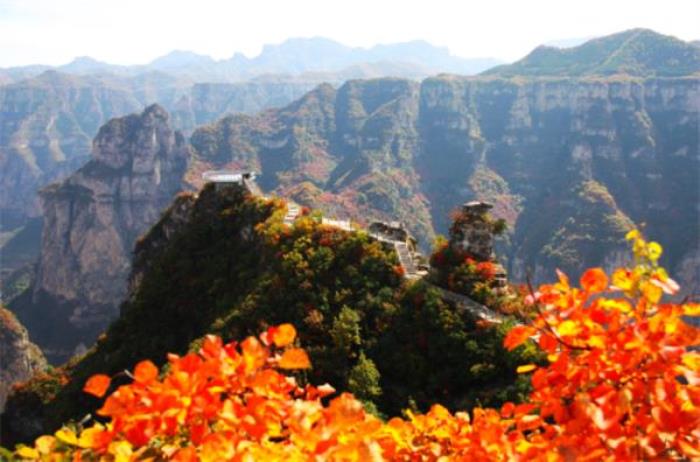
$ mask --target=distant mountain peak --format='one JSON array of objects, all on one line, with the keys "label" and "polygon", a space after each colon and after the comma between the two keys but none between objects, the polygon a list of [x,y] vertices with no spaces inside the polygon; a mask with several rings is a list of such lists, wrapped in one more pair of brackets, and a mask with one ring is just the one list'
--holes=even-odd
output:
[{"label": "distant mountain peak", "polygon": [[81,56],[75,58],[69,63],[59,67],[59,70],[70,73],[79,73],[98,72],[114,67],[107,63],[100,61],[88,56]]},{"label": "distant mountain peak", "polygon": [[593,39],[572,48],[558,48],[551,46],[539,46],[524,58],[510,65],[500,66],[485,72],[485,74],[507,77],[519,75],[524,76],[579,76],[624,74],[641,77],[656,76],[678,76],[689,75],[700,72],[700,49],[674,37],[661,34],[649,29],[636,28],[614,34]]},{"label": "distant mountain peak", "polygon": [[198,66],[205,65],[211,65],[215,64],[215,60],[209,56],[196,53],[191,51],[183,50],[174,50],[164,55],[157,58],[150,62],[149,66],[155,69],[164,70],[194,65]]},{"label": "distant mountain peak", "polygon": [[68,66],[73,65],[100,65],[107,64],[103,62],[95,59],[89,56],[80,56],[75,58],[71,61],[71,62],[67,64]]}]

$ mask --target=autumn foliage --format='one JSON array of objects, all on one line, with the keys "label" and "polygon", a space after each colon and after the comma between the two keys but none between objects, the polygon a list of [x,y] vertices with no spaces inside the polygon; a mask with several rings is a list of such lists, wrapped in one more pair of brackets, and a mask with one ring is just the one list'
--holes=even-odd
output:
[{"label": "autumn foliage", "polygon": [[[678,287],[657,264],[662,249],[633,232],[628,236],[634,245],[635,267],[615,271],[611,277],[597,267],[584,273],[577,288],[561,273],[557,283],[543,286],[528,299],[537,315],[531,324],[514,326],[504,341],[507,348],[514,349],[526,342],[535,342],[547,356],[546,366],[526,365],[517,368],[519,373],[531,373],[533,391],[525,404],[506,403],[499,409],[476,409],[454,413],[437,404],[425,414],[412,414],[385,422],[366,412],[361,403],[348,393],[335,396],[332,386],[301,386],[298,379],[310,365],[305,352],[296,346],[296,330],[289,324],[271,328],[259,337],[224,345],[218,337],[207,336],[198,354],[171,355],[162,374],[147,360],[135,367],[131,384],[118,387],[107,398],[97,414],[107,421],[86,426],[68,424],[54,435],[38,437],[33,447],[18,447],[16,458],[47,460],[172,460],[176,461],[333,460],[550,460],[655,460],[700,458],[700,353],[690,348],[700,340],[698,330],[685,322],[683,316],[700,316],[700,305],[693,303],[662,303],[663,292],[674,293]],[[100,397],[110,388],[109,377],[97,375],[88,380],[84,391]]]}]

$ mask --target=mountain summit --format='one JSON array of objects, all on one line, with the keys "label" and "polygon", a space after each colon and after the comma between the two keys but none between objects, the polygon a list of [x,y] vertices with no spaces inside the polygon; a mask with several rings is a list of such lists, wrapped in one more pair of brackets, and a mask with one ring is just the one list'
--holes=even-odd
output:
[{"label": "mountain summit", "polygon": [[663,35],[647,29],[634,29],[591,40],[579,46],[564,49],[548,46],[539,46],[524,58],[510,65],[499,66],[483,74],[505,77],[518,76],[579,76],[625,74],[633,76],[645,77],[656,76],[661,77],[682,76],[700,73],[700,48],[671,36]]}]

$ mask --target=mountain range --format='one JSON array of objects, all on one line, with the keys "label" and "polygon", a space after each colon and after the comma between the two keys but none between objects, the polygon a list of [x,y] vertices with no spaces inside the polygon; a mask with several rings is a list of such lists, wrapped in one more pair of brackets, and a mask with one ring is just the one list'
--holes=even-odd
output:
[{"label": "mountain range", "polygon": [[[365,224],[374,219],[402,221],[427,250],[436,234],[447,232],[449,211],[466,201],[476,199],[493,203],[495,216],[506,220],[509,230],[497,247],[512,281],[546,281],[557,267],[575,276],[584,267],[618,265],[624,257],[624,234],[636,224],[667,248],[662,261],[690,293],[700,282],[698,213],[700,174],[698,123],[700,61],[686,61],[672,74],[687,69],[684,75],[665,75],[665,65],[695,48],[687,43],[647,31],[634,30],[574,47],[567,52],[580,57],[608,43],[608,60],[619,66],[612,76],[582,58],[564,72],[559,61],[541,70],[541,75],[529,75],[529,56],[507,68],[477,76],[440,76],[418,81],[395,78],[352,80],[338,86],[323,84],[283,107],[215,119],[233,84],[203,85],[190,94],[191,120],[209,122],[191,132],[185,168],[168,168],[169,162],[153,160],[158,151],[148,139],[149,127],[129,122],[133,130],[112,130],[107,127],[125,125],[124,119],[114,119],[93,141],[93,160],[41,194],[45,224],[37,265],[26,290],[9,304],[52,361],[67,359],[81,343],[87,347],[118,312],[125,295],[132,250],[140,234],[157,221],[158,211],[178,190],[199,189],[202,171],[219,168],[257,170],[262,189],[340,218],[350,218]],[[154,107],[127,120],[148,119],[147,113],[157,113],[161,131],[171,132],[185,116],[161,107]],[[644,58],[649,49],[661,49],[666,56],[656,70]],[[159,183],[173,186],[166,190],[149,189],[143,178],[158,178]],[[238,87],[241,101],[258,101],[250,87]],[[65,334],[55,334],[44,326],[47,318]],[[137,219],[134,211],[144,208],[149,212]],[[612,60],[625,50],[625,60]],[[649,77],[635,74],[645,68]]]},{"label": "mountain range", "polygon": [[[502,62],[492,58],[462,58],[451,55],[447,48],[434,46],[424,41],[416,41],[392,44],[378,45],[368,48],[350,47],[326,38],[290,38],[281,44],[265,45],[259,55],[249,58],[238,52],[230,58],[218,61],[208,56],[181,50],[173,51],[144,65],[122,66],[102,62],[86,56],[79,57],[67,64],[56,67],[37,65],[0,69],[0,82],[10,82],[34,76],[49,69],[78,75],[93,74],[106,74],[130,76],[152,72],[162,72],[200,82],[234,82],[270,74],[281,74],[299,76],[308,73],[348,73],[359,66],[365,68],[368,73],[378,73],[400,77],[420,78],[440,72],[475,74]],[[358,77],[371,77],[371,74]]]}]

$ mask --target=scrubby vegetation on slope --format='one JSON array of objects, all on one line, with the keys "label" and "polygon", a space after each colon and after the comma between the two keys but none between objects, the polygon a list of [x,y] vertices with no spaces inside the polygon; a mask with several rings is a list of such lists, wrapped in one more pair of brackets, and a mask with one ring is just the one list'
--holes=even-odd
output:
[{"label": "scrubby vegetation on slope", "polygon": [[[525,404],[506,403],[498,408],[475,408],[453,414],[437,403],[425,414],[412,413],[384,422],[367,412],[356,398],[346,393],[330,400],[323,399],[335,391],[330,385],[304,386],[304,375],[289,376],[290,371],[307,371],[311,366],[307,354],[295,345],[296,331],[289,323],[269,328],[258,337],[225,344],[216,336],[206,336],[198,352],[182,357],[170,354],[162,379],[152,361],[140,361],[133,370],[133,382],[108,396],[98,414],[109,419],[109,424],[74,424],[37,439],[33,446],[20,446],[10,457],[45,460],[72,455],[75,459],[209,461],[238,460],[493,460],[497,461],[640,460],[693,460],[700,457],[700,354],[690,348],[700,342],[700,331],[684,322],[682,316],[700,316],[700,304],[661,304],[662,292],[673,293],[679,288],[657,264],[661,246],[644,242],[635,230],[627,236],[634,241],[635,268],[618,268],[610,278],[599,268],[588,269],[580,278],[580,287],[573,287],[562,272],[557,283],[541,287],[531,300],[539,314],[531,325],[516,326],[503,341],[510,350],[532,341],[547,355],[547,365],[530,364],[517,367],[520,374],[530,374],[533,390]],[[84,391],[99,398],[110,388],[110,376],[99,374],[86,381]]]},{"label": "scrubby vegetation on slope", "polygon": [[505,400],[522,398],[528,386],[514,372],[516,365],[533,360],[532,351],[508,352],[501,346],[505,328],[481,326],[468,314],[443,301],[435,290],[420,282],[412,284],[405,282],[392,247],[375,241],[363,232],[348,232],[320,223],[316,214],[301,216],[291,228],[283,223],[285,209],[283,201],[254,198],[235,186],[217,191],[210,185],[196,198],[183,194],[161,221],[137,244],[133,278],[140,282],[121,308],[121,316],[89,352],[62,370],[69,382],[56,393],[44,395],[40,384],[30,382],[12,398],[3,425],[10,438],[28,439],[27,433],[10,434],[18,424],[11,419],[20,414],[44,431],[53,430],[68,419],[79,419],[96,407],[97,401],[81,393],[82,382],[97,371],[117,376],[116,382],[126,380],[121,372],[142,358],[160,365],[169,351],[181,354],[198,349],[205,334],[212,333],[227,339],[241,338],[280,323],[293,322],[314,365],[303,377],[313,384],[329,382],[354,393],[376,412],[395,416],[405,408],[424,409],[437,399],[452,409],[483,403],[499,404]]}]

